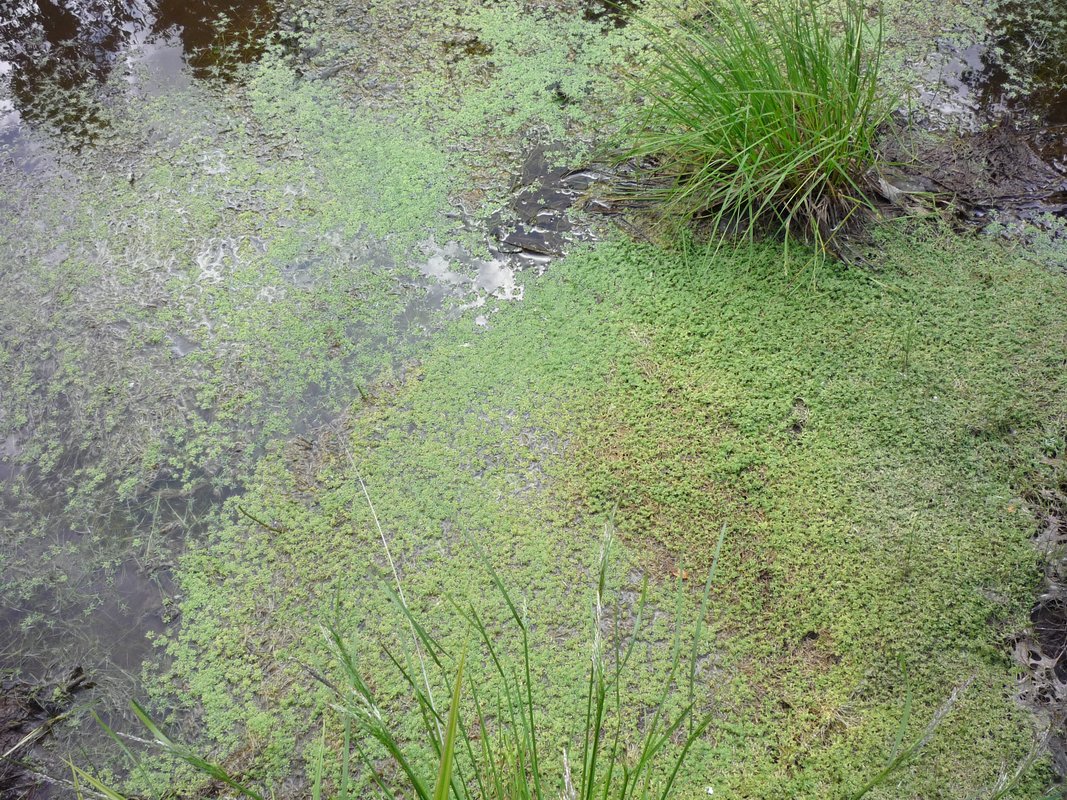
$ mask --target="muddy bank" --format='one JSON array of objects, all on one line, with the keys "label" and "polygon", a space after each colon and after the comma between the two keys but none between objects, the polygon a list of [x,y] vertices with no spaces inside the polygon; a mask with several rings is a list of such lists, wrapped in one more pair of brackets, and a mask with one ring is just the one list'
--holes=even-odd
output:
[{"label": "muddy bank", "polygon": [[75,667],[61,680],[32,683],[10,680],[0,681],[0,797],[25,799],[46,796],[38,790],[44,785],[48,789],[71,786],[69,781],[37,773],[32,765],[22,760],[36,745],[50,735],[55,726],[61,724],[69,715],[79,695],[95,685],[80,667]]},{"label": "muddy bank", "polygon": [[1067,3],[1061,0],[1038,4],[1004,1],[995,5],[985,38],[971,43],[942,40],[920,71],[911,109],[896,140],[889,142],[886,156],[918,174],[921,189],[953,197],[968,220],[981,224],[1027,221],[1056,226],[1054,219],[1067,213],[1067,19]]}]

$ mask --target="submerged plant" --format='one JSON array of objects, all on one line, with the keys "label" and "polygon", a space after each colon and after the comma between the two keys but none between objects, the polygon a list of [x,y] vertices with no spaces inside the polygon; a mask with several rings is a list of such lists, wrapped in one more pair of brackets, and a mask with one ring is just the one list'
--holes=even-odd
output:
[{"label": "submerged plant", "polygon": [[630,127],[625,157],[647,165],[651,174],[639,191],[644,199],[655,200],[667,217],[709,219],[719,240],[734,231],[749,239],[759,229],[811,242],[821,251],[835,247],[835,237],[859,214],[874,210],[866,180],[875,162],[875,134],[893,107],[879,92],[882,23],[869,24],[866,0],[766,0],[711,0],[691,16],[674,15],[669,27],[644,19],[654,53],[652,69],[635,84],[644,105]]}]

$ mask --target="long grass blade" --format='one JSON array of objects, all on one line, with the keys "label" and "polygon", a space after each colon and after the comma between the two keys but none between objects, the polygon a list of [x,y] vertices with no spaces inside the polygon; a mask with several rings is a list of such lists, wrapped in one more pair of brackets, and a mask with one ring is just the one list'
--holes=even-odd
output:
[{"label": "long grass blade", "polygon": [[456,738],[460,713],[460,703],[466,652],[460,658],[453,689],[451,705],[445,729],[445,736],[443,750],[441,754],[438,776],[433,793],[433,800],[447,800],[452,784],[452,774],[454,767]]},{"label": "long grass blade", "polygon": [[139,720],[165,750],[194,767],[198,771],[229,787],[241,795],[254,800],[264,800],[261,795],[240,782],[219,765],[201,757],[187,747],[177,743],[161,730],[137,701],[133,700],[130,705]]}]

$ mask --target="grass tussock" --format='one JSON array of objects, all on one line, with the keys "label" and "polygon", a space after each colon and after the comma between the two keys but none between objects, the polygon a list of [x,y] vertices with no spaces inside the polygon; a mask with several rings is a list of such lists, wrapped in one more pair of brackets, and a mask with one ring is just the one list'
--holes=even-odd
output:
[{"label": "grass tussock", "polygon": [[651,70],[635,84],[643,105],[630,128],[625,157],[649,166],[651,175],[640,191],[643,199],[655,201],[666,218],[709,220],[719,239],[736,232],[749,239],[759,230],[811,242],[821,251],[834,248],[839,234],[854,220],[875,209],[866,187],[876,159],[875,134],[893,107],[880,92],[879,79],[882,39],[880,15],[872,24],[866,0],[770,0],[759,4],[744,0],[712,0],[687,17],[676,15],[669,26],[643,20],[655,54]]}]

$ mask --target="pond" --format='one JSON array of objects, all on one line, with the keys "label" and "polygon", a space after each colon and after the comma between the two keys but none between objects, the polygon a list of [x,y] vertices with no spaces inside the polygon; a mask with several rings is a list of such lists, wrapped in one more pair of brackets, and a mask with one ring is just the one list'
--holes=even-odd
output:
[{"label": "pond", "polygon": [[[596,494],[571,496],[570,459],[591,426],[607,439],[582,481],[594,487],[647,440],[676,455],[659,437],[669,420],[707,420],[684,431],[698,445],[676,457],[703,478],[698,488],[669,466],[628,476],[653,487],[623,492],[621,525],[635,551],[623,557],[622,595],[631,605],[643,578],[687,580],[671,502],[730,510],[763,534],[777,511],[757,506],[759,475],[803,448],[806,400],[789,394],[790,443],[761,451],[742,437],[770,435],[781,397],[742,408],[743,385],[778,373],[835,386],[838,374],[793,375],[741,309],[706,328],[693,311],[720,289],[673,276],[649,313],[624,304],[658,283],[659,255],[632,269],[622,250],[618,278],[553,273],[562,259],[618,235],[645,235],[610,212],[604,150],[628,91],[624,76],[646,47],[623,2],[448,3],[434,9],[404,0],[291,4],[266,0],[17,0],[0,13],[0,637],[1,796],[70,797],[69,758],[105,773],[121,756],[94,714],[125,736],[143,737],[128,700],[149,695],[179,735],[220,740],[248,722],[227,716],[245,695],[165,682],[189,674],[190,641],[240,649],[262,638],[310,670],[310,655],[277,631],[248,631],[249,610],[232,602],[234,620],[206,621],[204,576],[228,571],[264,607],[325,603],[309,540],[286,541],[288,513],[331,542],[317,503],[339,503],[330,470],[346,476],[344,436],[413,458],[409,466],[368,454],[370,473],[402,472],[413,484],[380,489],[400,519],[442,535],[408,542],[407,558],[455,559],[453,529],[490,530],[497,523],[464,503],[542,513],[555,525],[542,544],[529,538],[533,523],[501,524],[496,556],[514,565],[514,579],[552,596],[541,631],[567,646],[587,599],[574,585],[608,502]],[[1033,30],[1054,38],[1064,17],[1060,11],[1009,6],[977,43],[928,41],[930,105],[969,130],[955,144],[988,154],[1001,146],[1012,172],[989,191],[955,161],[936,176],[984,225],[994,213],[1027,222],[1063,215],[1067,100],[1059,56],[1035,45]],[[672,371],[690,352],[652,357],[691,302],[679,340],[701,348],[728,330],[762,368],[745,368],[713,390]],[[742,545],[732,568],[744,604],[771,590],[779,551],[805,561],[783,541]],[[796,642],[766,644],[789,662],[833,672],[841,661],[822,623],[804,619]],[[724,654],[771,664],[747,644],[694,657],[693,671],[714,686]],[[657,408],[632,415],[613,391],[629,382],[638,398],[651,383],[664,389]],[[793,755],[848,725],[831,715],[782,747]],[[364,580],[375,559],[341,540],[338,570]],[[747,752],[758,713],[723,733],[724,748]],[[799,701],[772,694],[760,714],[783,714]],[[275,534],[278,558],[261,565],[258,537]],[[563,297],[556,308],[526,302],[535,290]],[[563,512],[541,508],[556,493],[575,502]],[[452,352],[457,379],[441,379],[443,352]],[[270,574],[257,584],[236,553]],[[911,387],[896,369],[871,379]],[[1033,157],[1031,173],[1018,171],[1020,146]],[[660,669],[663,649],[650,646],[646,663]],[[432,385],[449,396],[425,398],[417,387]],[[486,342],[485,371],[469,359]],[[714,356],[729,367],[732,349],[725,345]],[[707,542],[691,548],[702,566]],[[313,508],[302,517],[290,495]],[[716,419],[711,404],[734,408]]]}]

